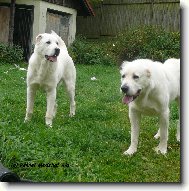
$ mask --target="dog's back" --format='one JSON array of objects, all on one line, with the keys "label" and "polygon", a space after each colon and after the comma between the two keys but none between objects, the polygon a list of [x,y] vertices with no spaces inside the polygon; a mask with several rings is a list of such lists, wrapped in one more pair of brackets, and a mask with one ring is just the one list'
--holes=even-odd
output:
[{"label": "dog's back", "polygon": [[164,63],[164,69],[168,83],[170,95],[170,100],[173,100],[180,96],[180,59],[171,58],[171,59],[166,60]]}]

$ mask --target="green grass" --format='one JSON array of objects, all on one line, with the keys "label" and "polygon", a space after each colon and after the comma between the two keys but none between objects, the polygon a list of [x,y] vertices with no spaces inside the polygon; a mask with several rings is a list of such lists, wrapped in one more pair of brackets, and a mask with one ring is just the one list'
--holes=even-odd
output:
[{"label": "green grass", "polygon": [[[18,174],[21,178],[28,179],[39,182],[180,182],[180,146],[176,141],[175,135],[176,131],[176,122],[178,118],[177,110],[175,102],[171,105],[170,132],[168,147],[168,154],[165,156],[157,155],[153,149],[159,143],[153,137],[158,129],[158,118],[143,117],[138,152],[130,158],[121,154],[127,149],[130,143],[130,125],[128,117],[128,107],[121,103],[122,96],[119,91],[120,81],[119,69],[115,66],[94,66],[77,65],[77,77],[76,98],[77,108],[75,118],[68,118],[69,106],[68,97],[63,87],[59,87],[57,98],[58,104],[58,108],[56,117],[53,122],[53,128],[46,128],[44,119],[46,107],[46,100],[44,92],[38,92],[35,104],[34,113],[31,123],[23,124],[26,106],[26,71],[19,70],[10,65],[0,65],[0,116],[0,159],[3,164]],[[58,168],[52,167],[38,167],[40,163],[45,164],[57,164]],[[36,164],[36,167],[23,167],[19,165],[26,164]],[[89,79],[94,76],[98,79],[94,82]],[[70,166],[65,167],[61,166],[66,164]]]}]

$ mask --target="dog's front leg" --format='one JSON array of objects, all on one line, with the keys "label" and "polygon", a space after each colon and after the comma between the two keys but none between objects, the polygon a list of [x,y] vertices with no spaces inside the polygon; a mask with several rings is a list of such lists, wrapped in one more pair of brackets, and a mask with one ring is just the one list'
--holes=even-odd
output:
[{"label": "dog's front leg", "polygon": [[54,115],[54,111],[56,103],[56,88],[51,88],[53,89],[48,89],[47,92],[47,104],[46,119],[46,125],[50,127],[52,126],[52,122]]},{"label": "dog's front leg", "polygon": [[139,134],[140,124],[141,114],[133,108],[131,107],[129,107],[129,115],[131,126],[131,144],[128,150],[123,153],[126,155],[130,155],[134,154],[137,150],[138,142]]},{"label": "dog's front leg", "polygon": [[36,88],[31,86],[28,86],[27,89],[27,106],[26,111],[25,122],[29,121],[31,118],[33,113],[34,101],[35,96],[36,92]]},{"label": "dog's front leg", "polygon": [[155,149],[158,154],[159,152],[163,154],[166,154],[167,150],[168,133],[169,121],[169,109],[168,109],[164,112],[162,112],[159,118],[160,132],[160,142],[159,144]]}]

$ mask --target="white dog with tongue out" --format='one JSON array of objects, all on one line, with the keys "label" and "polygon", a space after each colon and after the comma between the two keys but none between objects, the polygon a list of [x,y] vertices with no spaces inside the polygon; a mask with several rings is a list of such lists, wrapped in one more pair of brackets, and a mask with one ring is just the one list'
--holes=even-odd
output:
[{"label": "white dog with tongue out", "polygon": [[[164,154],[167,152],[168,129],[169,123],[169,105],[172,100],[176,100],[179,105],[180,95],[180,59],[169,59],[163,64],[159,62],[155,62],[151,60],[145,59],[140,59],[130,62],[125,61],[122,65],[120,70],[121,76],[121,91],[125,94],[123,100],[123,104],[128,104],[129,108],[129,116],[131,124],[131,144],[128,150],[123,153],[129,155],[134,154],[137,150],[138,141],[139,133],[139,126],[140,122],[141,114],[148,115],[155,115],[159,117],[159,121],[160,125],[158,132],[155,136],[155,138],[160,138],[160,142],[155,151]],[[180,124],[178,121],[177,130],[177,136],[176,134],[177,141],[180,141]]]},{"label": "white dog with tongue out", "polygon": [[57,86],[61,80],[63,80],[67,89],[69,95],[70,101],[70,116],[75,115],[75,99],[74,101],[75,93],[76,70],[72,59],[69,55],[65,44],[63,40],[52,30],[51,34],[46,33],[40,34],[36,38],[36,42],[34,52],[31,57],[29,61],[27,76],[27,106],[25,120],[26,121],[30,120],[33,112],[34,103],[34,99],[37,89],[41,88],[45,90],[47,94],[47,103],[46,120],[46,125],[52,126],[52,120],[55,115],[56,111],[56,90]]}]

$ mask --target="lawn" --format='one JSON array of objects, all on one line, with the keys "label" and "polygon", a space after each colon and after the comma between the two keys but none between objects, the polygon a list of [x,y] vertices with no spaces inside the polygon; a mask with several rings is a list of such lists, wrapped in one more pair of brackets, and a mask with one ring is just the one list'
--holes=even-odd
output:
[{"label": "lawn", "polygon": [[[122,154],[128,147],[130,143],[130,125],[128,117],[128,107],[121,103],[122,96],[119,91],[120,81],[120,77],[118,67],[114,66],[86,65],[76,65],[77,73],[76,100],[77,106],[75,118],[69,118],[69,106],[68,97],[63,87],[59,87],[57,98],[58,106],[57,115],[53,122],[53,128],[46,128],[44,119],[46,107],[46,101],[44,92],[38,92],[35,103],[34,114],[31,122],[25,124],[24,120],[26,105],[26,71],[20,70],[14,66],[8,65],[0,65],[0,153],[0,161],[7,167],[18,174],[21,178],[39,182],[181,182],[180,165],[180,144],[176,142],[176,124],[178,117],[176,105],[174,102],[171,106],[171,111],[168,148],[168,154],[165,156],[156,154],[153,148],[157,146],[158,142],[153,137],[158,129],[158,119],[153,117],[143,117],[139,143],[138,152],[131,157],[125,156]],[[94,75],[98,79],[94,81],[90,80]]]}]

